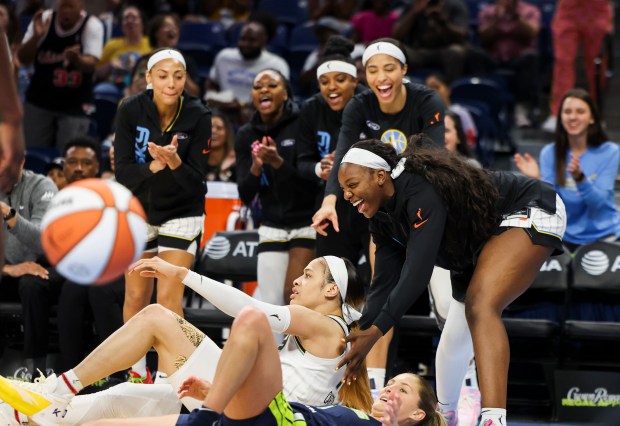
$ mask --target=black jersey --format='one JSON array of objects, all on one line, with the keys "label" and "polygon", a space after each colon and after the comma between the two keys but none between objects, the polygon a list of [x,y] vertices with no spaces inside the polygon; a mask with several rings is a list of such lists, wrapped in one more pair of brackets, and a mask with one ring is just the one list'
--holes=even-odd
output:
[{"label": "black jersey", "polygon": [[[308,180],[303,178],[297,168],[297,146],[299,109],[292,101],[287,101],[283,114],[276,125],[266,125],[261,121],[259,113],[255,112],[250,122],[240,127],[235,140],[235,147],[237,180],[240,197],[245,205],[250,205],[257,193],[263,209],[263,218],[262,223],[270,226],[292,228],[310,225],[314,209],[316,194],[319,188],[316,180]],[[263,165],[261,176],[254,176],[250,171],[252,163],[252,142],[261,141],[264,136],[270,136],[276,144],[278,153],[284,160],[283,164],[278,170],[268,165]]]},{"label": "black jersey", "polygon": [[[166,129],[162,131],[158,112],[152,99],[153,93],[150,89],[123,101],[118,110],[116,118],[115,149],[115,174],[117,181],[130,189],[145,206],[149,224],[159,225],[171,219],[184,217],[201,216],[204,211],[204,199],[206,192],[206,178],[211,131],[211,113],[201,101],[184,93],[180,100],[175,118]],[[148,141],[164,147],[169,144],[176,133],[178,144],[178,153],[183,163],[173,171],[167,167],[157,173],[152,173],[149,169],[149,164],[152,160],[147,148]]]},{"label": "black jersey", "polygon": [[407,91],[406,103],[401,111],[395,114],[387,114],[381,111],[378,100],[372,91],[366,91],[354,96],[344,109],[341,130],[339,134],[334,164],[326,186],[326,195],[333,194],[337,195],[341,194],[338,180],[338,168],[344,155],[356,141],[367,139],[377,139],[390,144],[401,154],[407,147],[409,136],[420,133],[425,133],[438,145],[443,147],[445,131],[443,122],[445,108],[439,96],[431,89],[423,85],[406,82],[405,86]]},{"label": "black jersey", "polygon": [[[367,308],[361,321],[363,329],[374,324],[384,333],[396,324],[427,286],[435,265],[454,271],[472,272],[476,255],[480,248],[464,248],[461,258],[450,258],[443,253],[444,232],[447,215],[447,206],[431,184],[421,176],[406,171],[394,181],[395,193],[385,206],[371,219],[370,230],[377,247],[373,282],[367,302]],[[497,224],[501,222],[501,215],[518,211],[524,208],[536,206],[550,213],[555,213],[556,194],[552,186],[544,182],[508,172],[492,172],[489,177],[499,191]],[[467,217],[462,220],[477,220],[472,217]]]},{"label": "black jersey", "polygon": [[86,16],[76,31],[61,37],[55,32],[57,16],[57,12],[53,12],[51,16],[51,23],[47,34],[38,47],[34,63],[34,72],[26,92],[26,100],[34,105],[43,108],[74,115],[84,115],[83,104],[91,100],[92,88],[92,73],[85,73],[65,59],[64,50],[81,42],[87,22],[92,19],[90,15]]}]

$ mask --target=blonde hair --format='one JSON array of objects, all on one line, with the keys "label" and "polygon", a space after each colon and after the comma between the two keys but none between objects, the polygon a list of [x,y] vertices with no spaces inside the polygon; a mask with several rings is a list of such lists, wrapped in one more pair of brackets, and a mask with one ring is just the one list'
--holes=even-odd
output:
[{"label": "blonde hair", "polygon": [[419,422],[414,424],[418,426],[448,426],[444,418],[438,410],[438,401],[434,390],[426,380],[420,376],[414,373],[408,373],[415,377],[418,385],[419,403],[419,409],[425,412],[425,417]]}]

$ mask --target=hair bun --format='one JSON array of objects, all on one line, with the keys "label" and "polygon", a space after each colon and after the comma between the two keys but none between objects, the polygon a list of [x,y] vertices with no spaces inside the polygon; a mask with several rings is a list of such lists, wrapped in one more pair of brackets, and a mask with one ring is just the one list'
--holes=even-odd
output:
[{"label": "hair bun", "polygon": [[355,47],[354,43],[349,39],[339,35],[334,35],[328,38],[323,54],[323,58],[324,57],[335,55],[341,55],[345,57],[350,57]]}]

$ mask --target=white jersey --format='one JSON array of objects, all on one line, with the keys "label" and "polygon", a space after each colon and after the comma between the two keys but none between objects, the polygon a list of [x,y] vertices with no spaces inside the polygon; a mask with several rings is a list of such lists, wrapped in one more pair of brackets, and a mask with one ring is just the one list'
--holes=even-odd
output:
[{"label": "white jersey", "polygon": [[[335,358],[326,359],[315,356],[305,350],[296,336],[287,335],[279,348],[282,368],[283,390],[286,400],[298,402],[309,405],[330,405],[338,402],[338,390],[345,371],[345,365],[335,372],[336,367],[351,347],[348,343],[343,354]],[[334,315],[327,316],[338,323],[343,330],[346,337],[349,333],[349,328],[342,318]]]}]

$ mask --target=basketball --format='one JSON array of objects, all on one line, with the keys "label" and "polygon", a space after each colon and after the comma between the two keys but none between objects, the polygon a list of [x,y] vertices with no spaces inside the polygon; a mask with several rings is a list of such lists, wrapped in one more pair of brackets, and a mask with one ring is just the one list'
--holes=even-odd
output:
[{"label": "basketball", "polygon": [[146,217],[143,209],[139,202],[128,189],[117,183],[99,179],[86,179],[74,183],[61,190],[52,200],[48,210],[42,220],[42,247],[50,263],[55,266],[58,272],[66,278],[80,284],[101,284],[109,282],[121,276],[132,262],[136,261],[141,255],[145,245],[147,233]]}]

